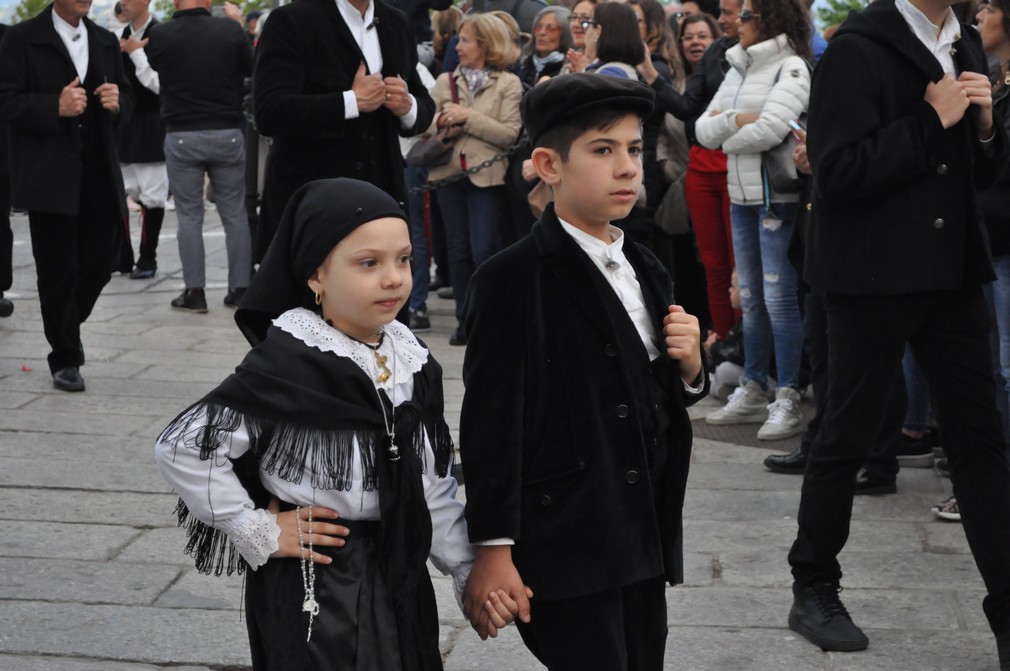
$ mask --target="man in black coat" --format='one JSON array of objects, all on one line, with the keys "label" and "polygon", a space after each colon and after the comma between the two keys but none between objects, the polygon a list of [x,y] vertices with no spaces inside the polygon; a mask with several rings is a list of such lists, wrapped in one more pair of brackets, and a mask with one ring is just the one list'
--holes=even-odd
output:
[{"label": "man in black coat", "polygon": [[116,228],[126,219],[125,197],[117,155],[115,125],[128,101],[129,85],[125,77],[119,44],[115,36],[86,19],[91,0],[57,0],[34,18],[9,28],[0,46],[0,119],[9,123],[13,205],[28,212],[44,330],[52,351],[47,358],[56,389],[81,392],[85,386],[78,370],[85,360],[79,331],[112,274]]},{"label": "man in black coat", "polygon": [[[11,199],[8,136],[6,127],[0,125],[0,317],[10,316],[13,312],[14,306],[12,301],[4,297],[3,293],[11,288],[13,281],[12,255],[13,237],[10,220]],[[0,41],[9,26],[0,24]]]},{"label": "man in black coat", "polygon": [[986,235],[975,203],[975,189],[992,183],[1005,168],[1008,141],[1002,122],[993,122],[992,93],[979,37],[970,27],[959,24],[950,9],[953,0],[878,0],[860,13],[852,13],[834,37],[814,73],[810,103],[808,146],[815,182],[804,278],[823,295],[827,318],[830,381],[824,422],[811,450],[803,484],[798,536],[789,555],[794,581],[790,627],[826,650],[860,650],[869,640],[851,620],[838,596],[841,571],[837,557],[846,543],[857,472],[880,427],[906,343],[910,344],[932,390],[967,539],[988,590],[983,606],[1000,648],[1001,669],[1010,669],[1010,474],[1004,454],[1001,422],[996,406],[988,337],[989,321],[980,285],[994,278]]},{"label": "man in black coat", "polygon": [[374,184],[405,204],[404,167],[397,136],[413,136],[428,129],[434,114],[434,104],[416,71],[417,55],[410,21],[401,11],[375,0],[301,0],[272,11],[258,43],[253,89],[255,122],[261,134],[273,138],[253,259],[261,259],[270,243],[288,199],[297,188],[315,179],[349,177]]}]

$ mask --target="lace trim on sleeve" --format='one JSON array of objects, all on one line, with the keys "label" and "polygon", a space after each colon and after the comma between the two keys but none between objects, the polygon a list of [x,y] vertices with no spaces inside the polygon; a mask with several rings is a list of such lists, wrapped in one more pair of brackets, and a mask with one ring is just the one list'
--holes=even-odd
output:
[{"label": "lace trim on sleeve", "polygon": [[248,509],[226,524],[223,530],[250,567],[254,570],[265,564],[271,555],[279,549],[279,543],[280,529],[276,522],[276,516],[272,513],[265,509]]},{"label": "lace trim on sleeve", "polygon": [[473,567],[473,562],[467,562],[462,564],[452,571],[451,576],[454,594],[457,604],[461,612],[465,615],[462,597],[465,586]]}]

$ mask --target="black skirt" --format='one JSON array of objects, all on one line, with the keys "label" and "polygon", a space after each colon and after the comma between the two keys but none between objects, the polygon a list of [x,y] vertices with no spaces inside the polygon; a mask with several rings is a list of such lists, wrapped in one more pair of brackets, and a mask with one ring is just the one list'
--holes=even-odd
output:
[{"label": "black skirt", "polygon": [[[320,606],[319,614],[314,618],[311,639],[307,642],[309,615],[301,610],[305,597],[300,561],[294,558],[272,559],[258,569],[247,574],[246,597],[247,623],[254,671],[403,671],[406,667],[401,657],[392,595],[382,574],[378,548],[379,523],[342,520],[337,523],[350,528],[347,545],[340,547],[314,547],[315,551],[333,557],[332,564],[315,564],[315,597]],[[429,575],[424,570],[419,591],[434,608],[434,597]],[[418,623],[421,630],[434,632],[433,646],[437,651],[437,619],[431,623]]]}]

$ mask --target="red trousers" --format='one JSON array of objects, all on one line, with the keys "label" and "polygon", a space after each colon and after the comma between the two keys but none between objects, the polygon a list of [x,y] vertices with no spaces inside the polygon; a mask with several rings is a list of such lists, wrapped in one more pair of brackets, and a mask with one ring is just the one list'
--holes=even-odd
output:
[{"label": "red trousers", "polygon": [[730,303],[729,292],[734,261],[730,217],[730,202],[727,189],[726,172],[702,172],[695,170],[689,162],[685,180],[685,195],[698,247],[706,274],[708,302],[714,330],[722,339],[737,320],[736,314]]}]

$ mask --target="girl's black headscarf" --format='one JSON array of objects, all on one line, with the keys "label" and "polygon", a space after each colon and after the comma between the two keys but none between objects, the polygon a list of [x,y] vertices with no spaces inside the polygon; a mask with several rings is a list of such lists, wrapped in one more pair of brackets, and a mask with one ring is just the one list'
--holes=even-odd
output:
[{"label": "girl's black headscarf", "polygon": [[404,212],[396,200],[372,184],[352,179],[341,178],[312,181],[301,187],[293,194],[284,211],[276,234],[235,315],[235,319],[244,336],[254,346],[265,339],[267,330],[273,320],[286,311],[298,307],[315,309],[313,293],[306,283],[337,244],[357,227],[374,220],[391,217],[407,220]]},{"label": "girl's black headscarf", "polygon": [[[440,367],[431,357],[414,377],[414,397],[396,407],[395,443],[400,458],[392,459],[385,418],[393,414],[389,397],[351,360],[310,347],[270,323],[286,311],[299,307],[315,309],[313,293],[306,283],[336,245],[358,226],[384,217],[406,218],[396,201],[375,186],[349,178],[313,181],[299,189],[288,203],[274,239],[234,318],[253,348],[231,376],[209,394],[178,416],[163,432],[160,440],[177,448],[199,450],[202,459],[212,459],[234,430],[245,425],[250,441],[249,452],[233,461],[235,472],[257,507],[265,507],[271,498],[259,479],[261,470],[297,484],[308,473],[315,488],[348,489],[355,448],[364,472],[362,487],[379,492],[382,570],[393,596],[402,658],[407,671],[441,669],[434,598],[425,563],[430,550],[432,526],[423,491],[422,472],[433,467],[442,478],[451,470],[453,443],[444,420]],[[189,535],[188,553],[194,556],[198,570],[208,573],[242,572],[247,566],[223,533],[193,518],[182,500],[176,510]],[[430,439],[436,463],[425,463],[425,434]]]}]

